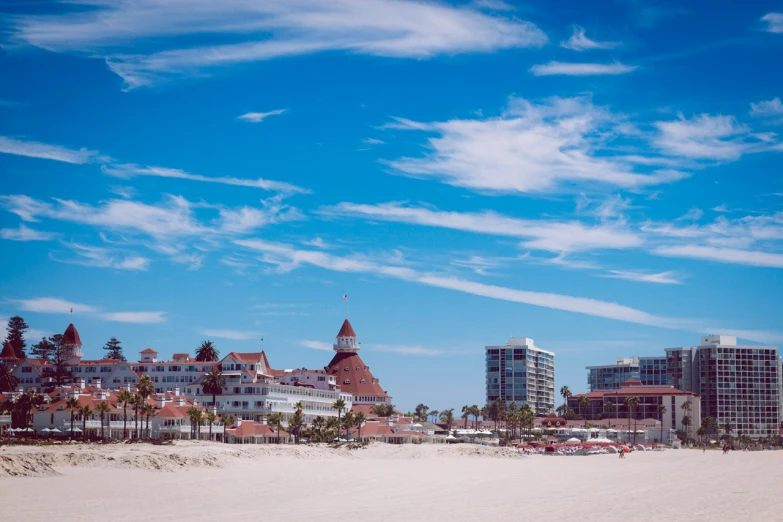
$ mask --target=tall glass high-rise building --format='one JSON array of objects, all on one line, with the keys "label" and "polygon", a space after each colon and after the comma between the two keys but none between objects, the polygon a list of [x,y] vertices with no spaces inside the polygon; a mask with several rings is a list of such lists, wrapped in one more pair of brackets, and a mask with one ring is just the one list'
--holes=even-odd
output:
[{"label": "tall glass high-rise building", "polygon": [[517,405],[529,404],[536,413],[547,414],[554,410],[555,393],[554,386],[554,353],[535,347],[533,339],[512,337],[506,346],[485,346],[486,368],[486,401],[491,402],[497,399],[503,400],[508,404],[515,401]]},{"label": "tall glass high-rise building", "polygon": [[604,365],[587,367],[588,373],[588,386],[590,391],[609,390],[621,389],[621,384],[631,379],[640,381],[643,386],[662,386],[667,384],[666,356],[649,356],[647,357],[635,357],[617,360],[615,364]]}]

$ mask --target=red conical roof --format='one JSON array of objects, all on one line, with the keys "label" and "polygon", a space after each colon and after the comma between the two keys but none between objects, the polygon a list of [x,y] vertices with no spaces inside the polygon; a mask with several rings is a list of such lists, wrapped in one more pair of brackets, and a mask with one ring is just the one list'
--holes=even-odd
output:
[{"label": "red conical roof", "polygon": [[355,396],[367,396],[386,397],[386,393],[357,353],[353,352],[337,352],[326,368],[327,373],[336,377],[337,385],[339,385],[342,391],[351,393]]},{"label": "red conical roof", "polygon": [[348,319],[345,320],[337,336],[338,338],[343,337],[357,337]]},{"label": "red conical roof", "polygon": [[82,346],[82,344],[78,332],[73,324],[71,322],[63,335],[63,339],[62,341],[64,345],[75,345]]},{"label": "red conical roof", "polygon": [[0,359],[18,359],[15,352],[13,347],[10,342],[6,342],[0,354]]}]

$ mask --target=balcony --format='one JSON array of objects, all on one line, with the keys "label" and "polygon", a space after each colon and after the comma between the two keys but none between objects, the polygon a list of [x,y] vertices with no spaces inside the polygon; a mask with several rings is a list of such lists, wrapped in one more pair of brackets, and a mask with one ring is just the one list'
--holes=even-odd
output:
[{"label": "balcony", "polygon": [[11,422],[11,415],[0,415],[0,424],[10,424]]}]

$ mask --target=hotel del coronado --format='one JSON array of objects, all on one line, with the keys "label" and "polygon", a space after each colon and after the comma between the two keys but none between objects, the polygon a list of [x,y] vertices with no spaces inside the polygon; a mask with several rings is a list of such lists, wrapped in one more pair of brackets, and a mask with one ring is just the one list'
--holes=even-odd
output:
[{"label": "hotel del coronado", "polygon": [[[311,424],[316,417],[337,417],[339,412],[332,406],[340,398],[346,403],[345,411],[361,412],[369,419],[362,427],[362,440],[379,440],[389,442],[411,442],[427,435],[412,428],[412,421],[398,416],[377,419],[370,409],[377,404],[391,404],[391,398],[358,353],[361,347],[351,323],[346,317],[337,335],[332,360],[322,369],[273,369],[265,352],[231,352],[215,362],[197,361],[187,353],[175,353],[169,361],[159,359],[157,351],[151,348],[141,350],[138,363],[111,359],[89,360],[83,358],[82,345],[76,326],[69,324],[63,336],[67,368],[73,376],[72,382],[55,388],[46,370],[53,367],[48,360],[27,358],[19,360],[10,344],[6,344],[0,355],[0,363],[11,367],[18,382],[17,390],[0,396],[0,404],[9,399],[14,401],[24,392],[44,393],[44,403],[34,409],[28,431],[68,432],[86,430],[96,437],[103,429],[105,439],[123,437],[127,429],[133,434],[136,421],[134,407],[127,407],[127,424],[123,423],[123,410],[119,395],[123,390],[134,391],[142,375],[148,375],[154,384],[154,394],[145,401],[155,410],[149,416],[140,415],[143,436],[159,438],[190,438],[191,432],[189,409],[194,407],[204,412],[212,412],[219,416],[229,415],[235,419],[234,425],[224,428],[222,423],[201,426],[202,438],[211,431],[214,437],[231,442],[267,442],[278,437],[274,427],[265,424],[267,415],[276,412],[283,414],[283,427],[294,412],[294,405],[301,401],[306,424]],[[204,374],[217,367],[225,377],[227,387],[212,404],[212,395],[204,392],[202,382]],[[76,399],[80,407],[89,405],[92,410],[104,400],[110,408],[102,421],[97,411],[85,420],[77,414],[71,427],[71,412],[65,402],[71,398]],[[0,415],[0,434],[11,427],[11,415]]]}]

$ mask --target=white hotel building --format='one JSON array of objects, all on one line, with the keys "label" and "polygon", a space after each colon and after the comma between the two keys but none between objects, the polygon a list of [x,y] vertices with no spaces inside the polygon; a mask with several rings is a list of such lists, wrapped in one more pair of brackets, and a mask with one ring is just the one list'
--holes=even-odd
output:
[{"label": "white hotel building", "polygon": [[528,404],[538,414],[548,414],[554,410],[555,402],[554,377],[554,353],[536,347],[533,339],[512,337],[505,346],[485,346],[486,378],[486,402],[491,402],[499,398],[508,404],[514,401],[517,405]]}]

